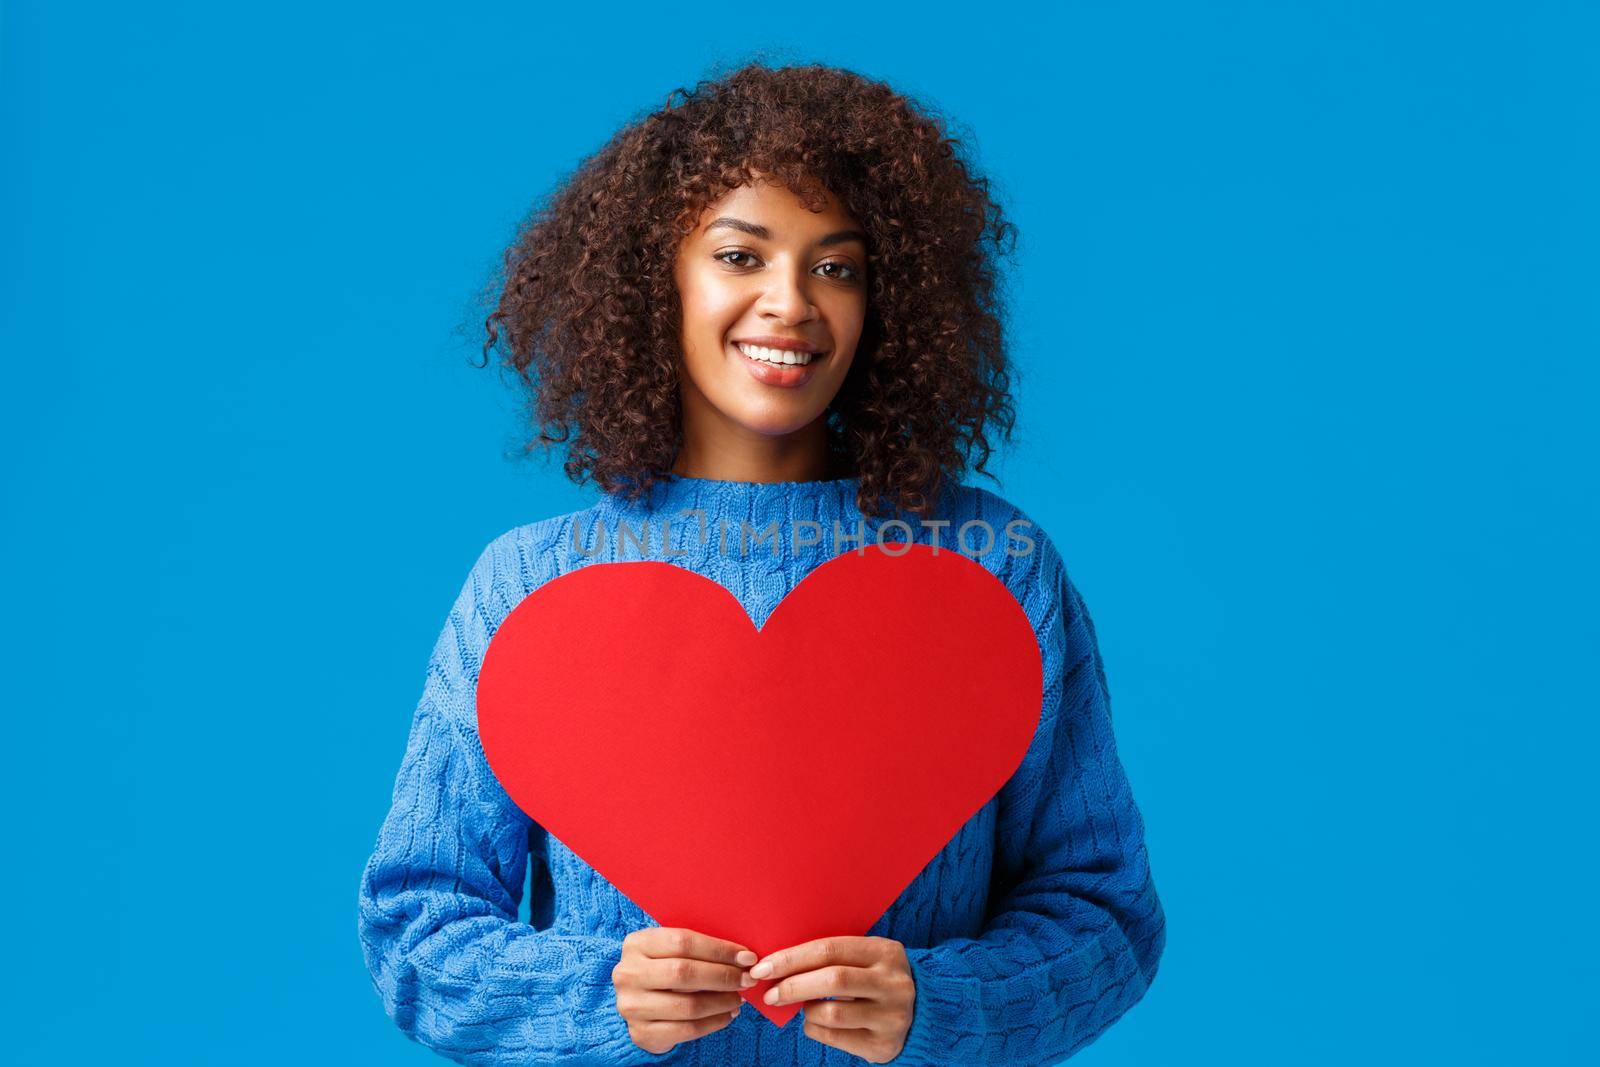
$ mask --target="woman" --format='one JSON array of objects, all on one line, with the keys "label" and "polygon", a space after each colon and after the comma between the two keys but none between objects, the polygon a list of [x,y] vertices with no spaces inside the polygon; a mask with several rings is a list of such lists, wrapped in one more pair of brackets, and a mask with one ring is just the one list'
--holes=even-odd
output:
[{"label": "woman", "polygon": [[[493,540],[473,567],[435,648],[392,803],[360,885],[360,936],[376,989],[403,1032],[459,1062],[504,1063],[1051,1063],[1092,1041],[1145,993],[1165,942],[1164,916],[1148,867],[1141,819],[1117,756],[1093,624],[1050,538],[1035,527],[1024,553],[1002,531],[1032,524],[1001,496],[958,481],[966,466],[984,474],[991,429],[1008,437],[1014,421],[992,257],[1011,228],[936,120],[884,85],[835,68],[750,66],[686,93],[624,129],[562,185],[509,249],[484,352],[498,345],[531,391],[536,445],[566,444],[568,475],[604,490],[592,508],[518,527]],[[864,936],[826,938],[757,958],[744,947],[692,930],[661,928],[589,866],[517,809],[491,774],[475,732],[474,683],[489,638],[511,609],[539,584],[576,567],[624,559],[665,558],[723,583],[759,623],[810,570],[897,517],[916,541],[968,551],[1008,586],[1039,638],[1046,690],[1037,733],[1019,769]],[[739,1009],[741,989],[770,978],[769,1003],[805,1003],[803,1026],[778,1027]],[[741,545],[743,530],[805,521],[828,533],[809,545],[785,528],[782,558]],[[620,527],[667,529],[675,553],[645,556],[613,535]],[[534,863],[529,923],[517,920],[528,863]]]}]

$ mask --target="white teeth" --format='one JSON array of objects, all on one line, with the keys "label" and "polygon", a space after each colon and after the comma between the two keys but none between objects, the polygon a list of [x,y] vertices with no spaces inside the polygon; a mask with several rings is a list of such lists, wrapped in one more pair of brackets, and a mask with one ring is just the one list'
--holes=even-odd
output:
[{"label": "white teeth", "polygon": [[740,350],[752,358],[776,364],[789,365],[805,365],[815,357],[812,353],[776,349],[741,343],[737,343]]}]

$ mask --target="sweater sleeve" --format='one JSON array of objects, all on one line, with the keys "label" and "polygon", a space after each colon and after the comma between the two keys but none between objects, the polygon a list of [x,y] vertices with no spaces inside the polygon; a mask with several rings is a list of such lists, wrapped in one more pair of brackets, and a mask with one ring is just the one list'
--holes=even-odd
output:
[{"label": "sweater sleeve", "polygon": [[[544,832],[516,807],[493,776],[476,737],[475,680],[492,629],[482,606],[497,571],[491,545],[473,569],[432,652],[387,814],[360,883],[359,937],[366,964],[385,1009],[403,1033],[451,1060],[466,1064],[555,1063],[589,1067],[651,1063],[662,1059],[634,1044],[616,1007],[611,971],[620,957],[621,941],[608,937],[555,933],[517,920],[531,845]],[[550,913],[544,901],[533,901],[533,915]],[[535,878],[535,892],[549,892],[549,881]]]},{"label": "sweater sleeve", "polygon": [[900,1055],[890,1062],[907,1067],[942,1064],[1041,1065],[1058,1063],[1098,1037],[1142,997],[1154,978],[1165,943],[1165,920],[1147,861],[1143,823],[1116,752],[1105,679],[1091,616],[1046,541],[1040,631],[1046,686],[1039,728],[1021,766],[1001,791],[990,910],[982,936],[907,949],[916,989],[912,1024]]}]

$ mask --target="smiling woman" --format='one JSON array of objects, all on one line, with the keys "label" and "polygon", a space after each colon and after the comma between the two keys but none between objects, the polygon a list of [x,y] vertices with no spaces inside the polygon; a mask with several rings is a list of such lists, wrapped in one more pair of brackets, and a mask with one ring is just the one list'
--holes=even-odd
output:
[{"label": "smiling woman", "polygon": [[[527,451],[564,445],[567,475],[637,499],[671,472],[757,482],[832,475],[857,477],[862,511],[881,514],[898,507],[926,514],[941,486],[970,471],[986,475],[994,435],[1008,442],[1015,421],[995,261],[1009,250],[1012,227],[941,123],[891,87],[848,71],[814,65],[772,69],[753,63],[715,81],[671,93],[665,106],[624,127],[569,177],[524,224],[487,294],[485,357],[498,350],[527,387],[534,430]],[[772,354],[812,350],[811,360]]]},{"label": "smiling woman", "polygon": [[[886,85],[835,68],[746,66],[627,126],[565,182],[517,235],[486,322],[488,341],[531,391],[535,447],[565,443],[567,474],[604,490],[592,507],[524,524],[492,540],[468,576],[431,657],[390,809],[361,880],[360,938],[375,987],[401,1030],[452,1059],[477,1063],[818,1065],[858,1059],[912,1065],[1053,1063],[1093,1040],[1145,994],[1164,950],[1165,921],[1144,850],[1143,823],[1117,756],[1094,628],[1052,540],[1016,505],[959,477],[985,468],[991,431],[1008,437],[1014,419],[993,266],[1010,228],[939,122]],[[640,608],[624,570],[604,602],[668,638],[651,660],[645,643],[585,625],[580,610],[554,620],[593,641],[594,663],[649,663],[642,686],[603,690],[622,671],[587,669],[579,686],[535,674],[526,693],[584,741],[561,764],[585,784],[622,765],[639,788],[561,788],[625,835],[621,853],[688,860],[696,874],[697,917],[664,926],[509,796],[487,762],[474,700],[489,642],[518,604],[575,570],[646,558],[691,570],[729,591],[757,628],[816,568],[853,549],[883,568],[905,552],[866,549],[906,541],[970,555],[1013,595],[1036,635],[1044,685],[1036,732],[1016,773],[946,843],[941,826],[925,866],[882,913],[818,921],[815,939],[728,928],[732,872],[773,873],[794,842],[749,820],[754,798],[720,787],[697,809],[680,788],[734,766],[802,773],[835,756],[854,778],[785,794],[814,807],[837,871],[804,861],[781,882],[811,904],[838,903],[840,882],[905,841],[908,812],[863,799],[851,783],[921,768],[941,795],[955,795],[949,771],[928,770],[929,741],[938,736],[964,767],[996,727],[993,687],[960,696],[969,726],[941,728],[917,697],[929,657],[970,679],[998,661],[991,634],[960,622],[961,592],[941,586],[915,609],[852,586],[860,602],[829,594],[841,620],[918,618],[932,629],[900,642],[829,624],[803,658],[805,687],[715,634],[680,595],[664,611]],[[827,757],[740,734],[783,694],[811,700],[831,654],[843,680],[825,703],[850,725],[811,732]],[[898,668],[891,700],[872,693],[846,650]],[[695,833],[651,831],[649,806],[689,814]],[[900,752],[862,729],[872,721],[917,740]],[[748,738],[731,760],[699,735]],[[653,727],[694,745],[665,756]],[[523,740],[531,753],[550,749],[549,731]]]},{"label": "smiling woman", "polygon": [[832,195],[822,192],[823,210],[811,211],[794,193],[758,174],[753,182],[733,190],[704,210],[708,220],[683,243],[676,258],[674,275],[681,301],[683,366],[682,446],[672,470],[684,475],[714,469],[721,478],[748,480],[756,473],[777,474],[782,480],[801,481],[843,473],[827,469],[827,426],[821,417],[841,388],[855,358],[867,311],[867,236]]}]

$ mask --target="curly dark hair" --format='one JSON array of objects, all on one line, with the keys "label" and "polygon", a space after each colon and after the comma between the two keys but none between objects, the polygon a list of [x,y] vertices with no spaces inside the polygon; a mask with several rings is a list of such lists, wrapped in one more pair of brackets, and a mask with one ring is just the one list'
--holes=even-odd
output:
[{"label": "curly dark hair", "polygon": [[485,364],[496,346],[529,394],[528,414],[538,433],[522,451],[569,442],[565,473],[579,484],[592,477],[604,490],[636,497],[668,473],[680,446],[680,304],[672,272],[675,255],[707,206],[761,172],[819,211],[830,192],[868,233],[868,307],[853,365],[827,413],[830,470],[859,478],[857,503],[864,514],[884,514],[881,503],[926,516],[943,485],[969,467],[988,476],[991,425],[1009,443],[1015,419],[1002,324],[1004,309],[996,256],[1014,251],[1016,232],[942,120],[890,86],[850,71],[819,65],[775,67],[749,62],[719,79],[669,93],[663,106],[628,123],[549,194],[524,222],[485,294]]}]

